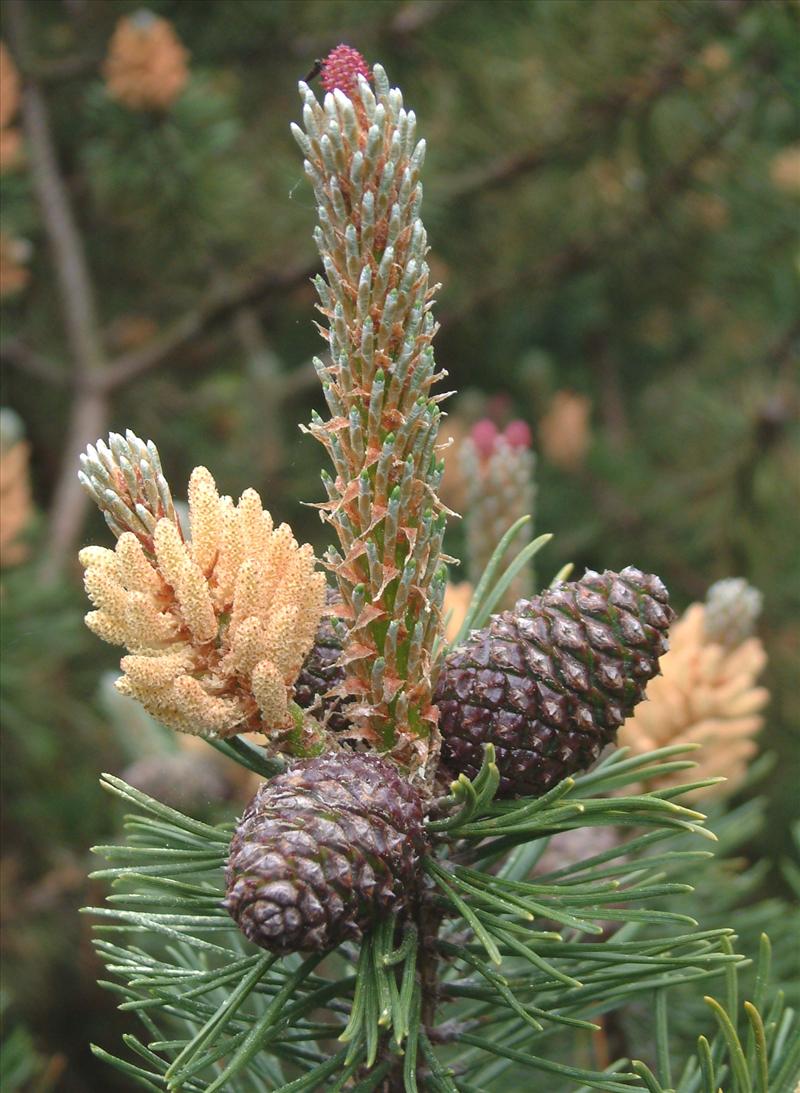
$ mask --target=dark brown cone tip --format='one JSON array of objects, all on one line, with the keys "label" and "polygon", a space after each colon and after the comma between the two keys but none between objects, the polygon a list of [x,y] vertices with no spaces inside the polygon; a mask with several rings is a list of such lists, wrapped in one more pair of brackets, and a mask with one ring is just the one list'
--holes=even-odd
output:
[{"label": "dark brown cone tip", "polygon": [[274,953],[329,950],[346,939],[357,940],[374,921],[413,902],[416,885],[418,861],[426,846],[421,798],[390,762],[376,754],[341,753],[295,763],[289,771],[263,784],[246,809],[232,840],[226,874],[227,894],[223,904],[249,940]]},{"label": "dark brown cone tip", "polygon": [[[344,669],[337,664],[342,652],[342,644],[330,619],[324,616],[316,633],[315,643],[305,661],[294,687],[294,700],[303,709],[310,711],[332,731],[341,733],[350,727],[350,721],[342,711],[343,699],[334,691],[345,679]],[[338,593],[328,587],[327,602],[329,606],[340,602]]]},{"label": "dark brown cone tip", "polygon": [[646,684],[658,671],[658,658],[667,650],[667,631],[674,614],[669,606],[667,590],[659,578],[629,566],[619,574],[609,571],[599,574],[589,571],[579,582],[562,584],[493,618],[487,627],[475,632],[446,658],[435,695],[443,741],[443,762],[452,773],[474,777],[481,767],[484,743],[494,743],[501,776],[500,796],[541,795],[565,777],[591,766],[644,695]]}]

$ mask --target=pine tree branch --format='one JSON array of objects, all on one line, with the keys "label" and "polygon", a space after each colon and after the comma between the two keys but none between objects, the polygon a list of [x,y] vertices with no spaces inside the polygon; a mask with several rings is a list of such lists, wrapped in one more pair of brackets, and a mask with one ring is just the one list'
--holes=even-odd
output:
[{"label": "pine tree branch", "polygon": [[[31,146],[32,170],[46,231],[50,237],[62,300],[73,367],[64,371],[17,339],[3,343],[0,355],[10,365],[49,384],[72,388],[72,401],[63,461],[51,506],[49,543],[42,573],[49,580],[61,570],[79,536],[86,512],[86,497],[74,473],[80,453],[107,430],[111,396],[118,389],[164,363],[169,357],[187,348],[216,325],[236,316],[242,307],[262,302],[264,297],[292,292],[315,273],[316,263],[301,264],[279,271],[269,270],[241,284],[210,293],[200,305],[176,321],[169,330],[148,345],[106,362],[94,304],[94,295],[82,242],[57,164],[44,98],[39,86],[26,83],[26,98],[32,86],[35,104],[33,127],[25,130]],[[310,362],[280,376],[273,393],[277,404],[292,399],[316,383],[316,373]],[[24,12],[24,0],[15,0],[8,13],[16,7],[21,16]]]},{"label": "pine tree branch", "polygon": [[[234,315],[241,307],[260,304],[266,297],[292,292],[317,272],[320,263],[313,261],[282,270],[268,270],[241,284],[210,292],[199,305],[174,322],[168,330],[148,345],[117,358],[106,371],[101,383],[104,389],[113,390],[163,363],[171,355],[202,336],[209,328]],[[580,134],[546,148],[522,153],[495,163],[452,184],[445,183],[443,189],[448,198],[479,195],[512,182],[524,175],[562,159],[572,151],[585,149],[586,138],[596,133],[598,117],[620,114],[635,105],[637,110],[645,108],[682,79],[686,67],[684,60],[671,60],[653,74],[643,90],[640,84],[623,93],[618,92],[593,107],[586,105],[591,121]],[[581,267],[583,259],[583,248],[576,247],[552,256],[552,272],[557,276]]]},{"label": "pine tree branch", "polygon": [[80,232],[71,207],[66,187],[60,171],[46,102],[40,85],[27,61],[29,50],[26,0],[9,0],[7,7],[10,34],[20,68],[24,75],[24,90],[21,107],[23,125],[30,149],[33,184],[52,254],[58,284],[65,331],[76,371],[86,373],[100,370],[105,363],[97,318],[94,292]]},{"label": "pine tree branch", "polygon": [[87,52],[77,53],[50,60],[37,60],[33,73],[42,84],[52,84],[89,75],[97,71],[103,59],[101,52]]},{"label": "pine tree branch", "polygon": [[[107,431],[111,394],[119,387],[158,366],[220,322],[234,315],[241,306],[260,301],[266,295],[291,291],[313,275],[317,264],[301,264],[278,271],[268,270],[239,285],[209,295],[148,346],[123,354],[109,364],[105,353],[94,288],[83,241],[59,164],[38,62],[31,46],[26,0],[10,0],[7,9],[9,35],[17,64],[25,80],[20,114],[30,154],[32,183],[53,259],[70,361],[63,374],[19,342],[2,347],[5,360],[49,383],[67,385],[73,392],[61,467],[50,506],[49,533],[41,570],[44,580],[51,580],[62,570],[81,532],[88,502],[74,471],[85,447]],[[314,380],[313,369],[292,374],[284,396],[288,398]]]},{"label": "pine tree branch", "polygon": [[[407,0],[386,6],[385,16],[378,16],[376,32],[378,38],[389,40],[396,46],[399,41],[405,46],[442,16],[452,14],[461,4],[463,0]],[[303,58],[303,63],[310,68],[310,59],[330,49],[331,38],[329,32],[305,33],[296,37],[288,43],[291,54]],[[362,35],[361,24],[339,25],[337,31],[338,38],[343,41],[356,40]]]},{"label": "pine tree branch", "polygon": [[[117,357],[99,379],[100,389],[110,392],[164,363],[171,356],[196,341],[216,325],[234,316],[241,307],[256,305],[271,297],[291,293],[317,273],[319,263],[313,260],[280,270],[267,270],[240,284],[210,291],[199,305],[179,318],[163,333],[147,345]],[[581,244],[574,244],[550,256],[526,276],[535,281],[557,279],[588,267],[597,253],[604,251],[608,239],[604,238]],[[649,102],[678,80],[684,69],[672,61],[657,72],[643,100],[641,88],[628,94],[639,102]],[[445,188],[448,195],[483,192],[510,180],[506,168],[490,168],[479,177],[475,176],[461,189]],[[522,172],[553,162],[563,154],[564,145],[557,145],[551,149],[531,154],[529,163]],[[303,390],[315,378],[311,370],[304,370],[302,376],[292,372],[293,380],[287,384],[289,397]],[[705,143],[681,168],[681,177],[711,145]],[[677,186],[673,171],[660,180],[656,189],[666,186],[671,191]],[[489,286],[481,296],[498,294],[502,290]],[[613,235],[624,239],[630,232],[627,227]],[[446,322],[459,317],[464,309],[446,316]],[[655,213],[658,206],[650,201],[649,211]],[[600,111],[605,111],[612,100],[608,99]],[[619,106],[621,95],[612,98]],[[511,175],[517,177],[516,167]]]},{"label": "pine tree branch", "polygon": [[487,282],[478,290],[441,317],[441,328],[458,323],[478,309],[523,287],[527,289],[541,285],[553,286],[566,277],[592,269],[600,262],[605,262],[612,249],[629,246],[640,237],[642,232],[664,214],[674,198],[682,194],[696,164],[718,146],[747,107],[753,106],[753,96],[748,92],[743,92],[730,101],[718,115],[703,138],[678,162],[664,171],[647,191],[642,204],[631,217],[611,229],[584,240],[575,241],[524,269],[515,271],[511,280]]},{"label": "pine tree branch", "polygon": [[386,28],[386,33],[391,36],[400,37],[407,40],[427,27],[442,15],[451,13],[460,5],[460,0],[407,0],[396,7]]},{"label": "pine tree branch", "polygon": [[779,381],[789,380],[793,373],[797,358],[800,354],[800,319],[797,319],[784,331],[768,351],[766,358],[766,362]]},{"label": "pine tree branch", "polygon": [[584,122],[567,136],[543,147],[526,149],[481,165],[471,172],[461,173],[450,183],[443,186],[445,196],[448,201],[477,197],[514,184],[524,178],[554,163],[564,164],[576,156],[585,157],[589,147],[605,134],[602,127],[615,125],[622,119],[636,118],[652,106],[658,99],[682,82],[691,56],[685,54],[671,59],[660,67],[630,79],[625,87],[601,99],[589,98],[575,106],[574,114]]},{"label": "pine tree branch", "polygon": [[9,339],[0,344],[0,361],[5,365],[9,365],[26,374],[34,377],[54,386],[66,386],[68,382],[68,377],[56,364],[47,358],[40,355],[29,346],[19,339]]},{"label": "pine tree branch", "polygon": [[107,369],[101,380],[101,389],[110,392],[159,366],[174,354],[188,346],[217,324],[233,316],[240,308],[261,303],[265,298],[287,294],[301,286],[317,272],[319,265],[318,260],[296,264],[279,270],[269,269],[240,284],[209,291],[198,305],[173,322],[167,330],[148,344],[116,358]]},{"label": "pine tree branch", "polygon": [[[564,164],[577,156],[586,158],[587,148],[597,143],[598,137],[606,136],[604,127],[616,125],[622,119],[630,121],[643,115],[663,96],[684,82],[688,70],[696,61],[696,43],[684,43],[683,47],[662,64],[631,76],[624,85],[601,99],[589,97],[578,103],[573,112],[584,123],[566,137],[543,147],[526,149],[479,166],[472,172],[460,173],[451,184],[442,186],[446,200],[462,200],[504,188],[554,163]],[[751,7],[754,0],[744,0],[743,8]]]},{"label": "pine tree branch", "polygon": [[44,579],[52,579],[62,568],[80,531],[88,502],[75,474],[78,456],[90,442],[105,431],[109,412],[106,396],[95,383],[106,366],[92,282],[83,243],[59,166],[46,100],[38,79],[32,74],[27,5],[24,0],[9,0],[6,10],[11,41],[24,81],[21,109],[23,127],[29,150],[33,186],[53,257],[66,336],[71,358],[70,384],[73,392],[67,435],[60,472],[50,510],[48,543],[42,569]]}]

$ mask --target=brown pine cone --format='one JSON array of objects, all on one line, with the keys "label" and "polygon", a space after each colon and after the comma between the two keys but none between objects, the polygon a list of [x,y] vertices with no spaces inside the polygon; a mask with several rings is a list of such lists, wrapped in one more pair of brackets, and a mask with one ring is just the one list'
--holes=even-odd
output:
[{"label": "brown pine cone", "polygon": [[619,574],[607,571],[601,575],[590,571],[578,582],[562,584],[491,619],[487,627],[475,632],[446,658],[435,695],[443,741],[442,760],[451,773],[474,777],[481,766],[484,743],[494,743],[501,776],[500,796],[541,795],[565,777],[590,766],[643,697],[647,682],[658,673],[658,659],[667,649],[666,633],[673,617],[665,587],[659,579],[629,566]]},{"label": "brown pine cone", "polygon": [[[350,728],[350,721],[342,711],[343,698],[331,692],[344,681],[345,672],[337,663],[342,651],[342,644],[329,617],[323,617],[318,627],[314,644],[305,661],[294,687],[294,700],[302,708],[311,712],[332,731],[340,732]],[[341,601],[338,593],[329,587],[327,591],[327,603],[329,607]]]},{"label": "brown pine cone", "polygon": [[342,752],[295,763],[289,771],[263,784],[248,806],[233,837],[226,874],[227,894],[224,905],[249,940],[272,952],[325,951],[346,940],[356,940],[377,920],[414,902],[418,861],[426,846],[421,799],[392,763],[378,755]]}]

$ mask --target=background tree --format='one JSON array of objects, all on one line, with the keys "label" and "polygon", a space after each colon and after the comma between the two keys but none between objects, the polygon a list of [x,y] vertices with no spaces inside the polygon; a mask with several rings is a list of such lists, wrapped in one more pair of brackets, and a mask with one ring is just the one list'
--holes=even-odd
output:
[{"label": "background tree", "polygon": [[[139,4],[9,0],[2,13],[2,192],[3,400],[25,422],[37,508],[30,561],[4,573],[3,723],[6,860],[3,901],[13,927],[6,955],[13,998],[35,1032],[45,1059],[68,1050],[63,1089],[88,1089],[98,1081],[74,1028],[107,1013],[92,984],[96,968],[76,924],[86,845],[116,822],[94,786],[97,749],[115,771],[126,762],[95,699],[101,674],[113,663],[81,631],[74,548],[99,528],[74,481],[77,452],[114,427],[157,436],[170,479],[185,482],[192,462],[212,462],[222,491],[238,494],[252,483],[280,521],[299,497],[318,501],[321,452],[291,428],[322,403],[309,359],[318,346],[309,319],[317,261],[308,230],[310,200],[285,123],[296,115],[295,82],[340,39],[383,61],[423,120],[431,152],[426,174],[426,219],[439,281],[437,358],[466,396],[452,406],[444,432],[476,421],[467,389],[478,388],[499,428],[520,417],[532,424],[537,461],[537,530],[557,533],[547,563],[619,567],[631,560],[665,577],[678,608],[701,598],[714,579],[741,574],[762,591],[771,703],[762,743],[779,757],[767,779],[769,839],[753,831],[746,853],[773,865],[794,851],[790,834],[797,777],[798,566],[792,524],[798,501],[797,215],[800,196],[800,127],[796,111],[798,12],[789,1],[632,4],[601,0],[418,0],[364,3],[353,0],[161,0],[137,15]],[[590,402],[572,456],[546,449],[566,393]],[[156,96],[120,96],[110,57],[123,50],[122,19],[136,31],[127,62]],[[326,536],[310,510],[296,532],[322,548]],[[446,549],[463,557],[463,532],[452,522]],[[53,935],[55,923],[71,923],[68,946]],[[78,985],[69,999],[55,985],[63,975]],[[771,890],[784,883],[771,867]]]}]

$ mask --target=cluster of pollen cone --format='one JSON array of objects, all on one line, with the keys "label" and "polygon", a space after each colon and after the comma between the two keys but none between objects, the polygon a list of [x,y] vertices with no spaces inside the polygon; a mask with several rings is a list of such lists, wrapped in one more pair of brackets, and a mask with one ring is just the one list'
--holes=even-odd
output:
[{"label": "cluster of pollen cone", "polygon": [[168,21],[145,10],[140,10],[120,19],[110,40],[108,54],[103,66],[108,95],[130,109],[156,112],[167,111],[182,92],[189,78],[188,53],[178,39],[172,26]]},{"label": "cluster of pollen cone", "polygon": [[82,479],[118,539],[115,550],[89,546],[80,554],[93,610],[86,621],[101,638],[127,648],[118,685],[167,726],[212,738],[259,732],[267,750],[287,756],[287,770],[262,785],[239,822],[229,853],[226,906],[250,940],[274,952],[321,951],[357,938],[388,913],[416,914],[420,858],[430,851],[424,819],[441,780],[478,773],[486,743],[494,744],[504,796],[540,795],[566,776],[592,764],[642,698],[664,652],[672,614],[662,581],[631,567],[619,572],[593,573],[517,603],[451,650],[440,638],[446,570],[441,549],[445,514],[437,493],[443,467],[437,444],[439,400],[430,390],[436,379],[426,236],[419,216],[424,145],[414,140],[415,119],[378,65],[371,74],[356,51],[340,46],[322,65],[323,103],[302,83],[305,129],[294,128],[318,204],[317,240],[326,277],[317,279],[328,358],[317,363],[330,416],[315,416],[309,430],[327,448],[335,473],[323,477],[329,498],[320,511],[340,542],[325,555],[331,587],[310,546],[298,544],[287,525],[275,526],[253,489],[236,501],[219,493],[209,472],[200,467],[190,476],[188,526],[178,516],[154,446],[129,433],[91,447],[83,458]]},{"label": "cluster of pollen cone", "polygon": [[303,731],[291,712],[292,686],[314,639],[325,601],[325,576],[316,569],[312,548],[298,545],[286,523],[276,528],[254,489],[245,490],[238,502],[219,494],[211,474],[203,467],[194,470],[188,486],[190,538],[185,538],[155,448],[129,433],[126,438],[113,434],[108,445],[99,442],[83,456],[82,480],[106,513],[110,527],[118,534],[116,550],[91,545],[80,552],[86,590],[96,609],[86,616],[87,625],[102,639],[127,648],[117,689],[139,700],[151,715],[178,731],[221,738],[266,726],[277,739]]}]

